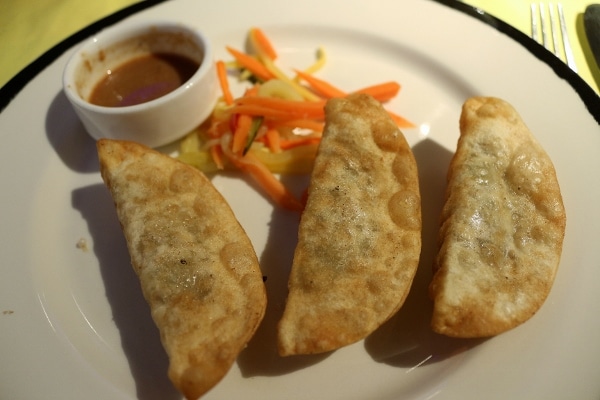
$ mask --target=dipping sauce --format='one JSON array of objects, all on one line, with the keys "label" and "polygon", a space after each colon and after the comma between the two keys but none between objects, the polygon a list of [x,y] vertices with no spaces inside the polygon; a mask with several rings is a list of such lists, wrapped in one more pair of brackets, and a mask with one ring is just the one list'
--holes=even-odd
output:
[{"label": "dipping sauce", "polygon": [[92,104],[108,107],[124,107],[144,103],[159,98],[183,85],[199,68],[199,64],[193,60],[181,55],[169,53],[150,53],[135,58],[108,72],[106,76],[94,87],[88,100]]}]

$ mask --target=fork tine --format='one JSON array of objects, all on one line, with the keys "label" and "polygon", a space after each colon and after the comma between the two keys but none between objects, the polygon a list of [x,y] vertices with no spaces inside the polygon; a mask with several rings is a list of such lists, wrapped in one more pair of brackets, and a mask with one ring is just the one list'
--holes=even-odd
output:
[{"label": "fork tine", "polygon": [[546,16],[545,7],[544,3],[539,3],[539,11],[541,28],[542,42],[545,48],[550,50],[547,31],[547,27]]},{"label": "fork tine", "polygon": [[[565,62],[573,71],[577,72],[576,66],[569,40],[564,13],[563,7],[561,3],[556,3],[556,9],[552,3],[548,3],[547,10],[543,1],[536,3],[531,3],[530,7],[531,19],[531,35],[532,39],[541,44],[559,58],[561,58],[561,41],[562,43],[562,53],[564,54]],[[555,16],[558,11],[558,18]],[[549,39],[549,34],[551,37],[551,42]]]},{"label": "fork tine", "polygon": [[568,36],[565,18],[563,9],[562,4],[559,3],[557,7],[558,7],[558,12],[563,41],[563,47],[568,66],[574,71],[577,72],[576,64],[574,58],[570,44]]},{"label": "fork tine", "polygon": [[539,42],[538,25],[538,14],[537,7],[536,3],[532,3],[531,6],[531,37],[537,42]]},{"label": "fork tine", "polygon": [[558,57],[560,57],[559,52],[559,44],[558,31],[556,27],[556,20],[555,11],[552,3],[549,3],[548,9],[549,7],[550,25],[549,23],[551,33],[553,46],[553,50],[554,54]]}]

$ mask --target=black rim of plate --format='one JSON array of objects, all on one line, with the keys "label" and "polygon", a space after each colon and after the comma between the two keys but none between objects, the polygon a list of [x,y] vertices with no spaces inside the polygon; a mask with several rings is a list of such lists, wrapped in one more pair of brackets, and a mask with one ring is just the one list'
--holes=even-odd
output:
[{"label": "black rim of plate", "polygon": [[[510,37],[523,46],[537,58],[550,66],[558,77],[567,81],[580,97],[589,112],[600,125],[600,96],[576,73],[549,51],[522,32],[503,21],[480,9],[456,0],[431,0],[465,13],[487,24]],[[47,51],[17,74],[0,89],[0,112],[4,110],[25,86],[54,61],[71,48],[97,32],[122,20],[129,16],[164,2],[168,0],[146,0],[134,4],[103,18],[70,36]]]}]

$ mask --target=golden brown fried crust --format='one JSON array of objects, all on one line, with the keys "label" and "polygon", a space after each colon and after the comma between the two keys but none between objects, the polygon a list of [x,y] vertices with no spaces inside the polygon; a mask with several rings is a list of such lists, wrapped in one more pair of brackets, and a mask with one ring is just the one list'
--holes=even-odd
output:
[{"label": "golden brown fried crust", "polygon": [[162,343],[170,359],[168,375],[175,386],[189,399],[197,399],[221,380],[254,333],[263,317],[266,305],[266,293],[256,255],[249,239],[226,202],[210,182],[201,172],[170,157],[136,143],[104,139],[97,142],[101,174],[113,197],[129,250],[133,267],[139,278],[144,296],[149,305],[153,319],[159,329]]},{"label": "golden brown fried crust", "polygon": [[559,186],[552,162],[511,105],[497,98],[477,97],[465,101],[460,121],[461,135],[449,169],[446,199],[441,218],[440,249],[436,261],[435,274],[430,286],[430,293],[434,301],[432,327],[434,331],[450,336],[467,338],[492,336],[518,326],[535,314],[545,301],[553,283],[560,259],[565,229],[566,217]]},{"label": "golden brown fried crust", "polygon": [[344,99],[334,99],[327,102],[325,132],[315,161],[305,210],[301,218],[298,241],[289,281],[289,294],[283,316],[278,327],[278,348],[281,355],[321,353],[339,348],[364,338],[389,318],[400,308],[408,293],[419,261],[421,242],[421,206],[416,161],[403,135],[379,102],[366,95],[354,95]]}]

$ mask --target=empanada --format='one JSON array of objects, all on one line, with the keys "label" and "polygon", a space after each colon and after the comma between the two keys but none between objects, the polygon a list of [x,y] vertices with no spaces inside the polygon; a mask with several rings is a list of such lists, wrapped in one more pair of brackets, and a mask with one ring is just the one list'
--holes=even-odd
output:
[{"label": "empanada", "polygon": [[560,190],[553,164],[514,108],[506,102],[497,98],[475,97],[465,101],[460,120],[460,136],[455,154],[449,167],[446,200],[441,216],[440,247],[430,291],[434,304],[432,327],[434,331],[450,336],[467,338],[492,336],[513,328],[532,317],[543,304],[552,286],[560,259],[565,229],[566,217]]},{"label": "empanada", "polygon": [[417,168],[413,154],[403,135],[381,104],[369,96],[360,94],[329,101],[326,106],[326,123],[323,137],[316,157],[309,187],[306,207],[301,217],[298,241],[288,284],[289,292],[283,316],[278,325],[278,349],[281,355],[308,354],[330,351],[355,342],[367,336],[388,319],[401,307],[409,291],[419,261],[421,245],[421,205]]},{"label": "empanada", "polygon": [[189,399],[196,399],[213,387],[228,371],[238,355],[253,335],[264,315],[266,304],[266,292],[256,255],[249,239],[226,202],[206,177],[199,171],[168,156],[136,143],[102,139],[97,144],[102,176],[112,195],[127,243],[133,267],[139,278],[144,296],[150,307],[152,317],[160,332],[161,340],[169,358],[169,377],[175,386]]}]

